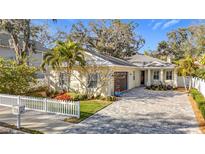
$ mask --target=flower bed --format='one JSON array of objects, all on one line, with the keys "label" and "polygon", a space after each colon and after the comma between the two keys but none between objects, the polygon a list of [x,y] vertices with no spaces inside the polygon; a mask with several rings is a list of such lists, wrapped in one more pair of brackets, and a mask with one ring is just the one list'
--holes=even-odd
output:
[{"label": "flower bed", "polygon": [[71,96],[67,93],[62,93],[60,94],[55,97],[54,98],[58,100],[68,101],[71,100]]},{"label": "flower bed", "polygon": [[158,84],[154,84],[150,86],[145,87],[147,88],[145,89],[151,90],[155,90],[164,91],[169,90],[173,90],[173,86],[169,85]]}]

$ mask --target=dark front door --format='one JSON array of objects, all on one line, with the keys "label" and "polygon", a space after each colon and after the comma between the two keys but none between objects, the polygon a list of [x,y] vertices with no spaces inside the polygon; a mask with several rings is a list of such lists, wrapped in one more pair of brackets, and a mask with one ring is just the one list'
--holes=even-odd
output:
[{"label": "dark front door", "polygon": [[129,73],[125,72],[115,72],[114,75],[114,90],[115,92],[119,92],[127,90],[127,74]]},{"label": "dark front door", "polygon": [[145,71],[141,71],[141,85],[144,85],[145,79]]}]

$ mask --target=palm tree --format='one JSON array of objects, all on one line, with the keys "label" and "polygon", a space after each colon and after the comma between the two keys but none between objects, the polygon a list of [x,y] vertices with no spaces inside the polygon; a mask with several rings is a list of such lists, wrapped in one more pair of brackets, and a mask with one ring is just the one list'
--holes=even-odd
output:
[{"label": "palm tree", "polygon": [[[56,46],[51,50],[51,52],[46,53],[43,58],[43,62],[41,66],[43,69],[44,70],[45,70],[45,66],[46,64],[49,65],[55,70],[66,67],[68,77],[67,80],[67,85],[68,91],[70,88],[70,78],[72,69],[74,65],[80,65],[81,67],[85,66],[85,61],[84,57],[83,50],[79,44],[74,42],[70,39],[67,39],[65,42],[59,41],[56,42]],[[67,65],[64,65],[65,64]]]},{"label": "palm tree", "polygon": [[[191,89],[192,79],[191,77],[193,76],[195,72],[198,67],[195,63],[195,59],[189,55],[190,56],[187,56],[183,59],[182,59],[177,62],[178,66],[178,72],[182,75],[184,83],[185,90],[188,92],[188,90],[190,90]],[[189,78],[189,89],[187,89],[185,79],[186,76],[190,77]]]}]

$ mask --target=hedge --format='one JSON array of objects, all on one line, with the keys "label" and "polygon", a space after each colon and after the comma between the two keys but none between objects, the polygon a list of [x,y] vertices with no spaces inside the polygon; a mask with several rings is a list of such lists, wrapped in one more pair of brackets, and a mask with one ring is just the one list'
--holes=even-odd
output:
[{"label": "hedge", "polygon": [[190,92],[193,98],[197,103],[198,107],[200,110],[204,118],[205,118],[205,97],[196,89],[191,89]]}]

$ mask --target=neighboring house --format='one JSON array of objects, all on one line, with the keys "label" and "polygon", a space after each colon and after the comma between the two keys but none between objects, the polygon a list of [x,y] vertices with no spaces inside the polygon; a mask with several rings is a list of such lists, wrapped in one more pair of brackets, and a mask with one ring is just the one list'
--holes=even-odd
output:
[{"label": "neighboring house", "polygon": [[[87,63],[92,62],[96,63],[99,66],[108,68],[112,71],[112,75],[109,76],[110,79],[107,82],[104,87],[99,90],[98,94],[106,96],[114,95],[117,92],[122,92],[135,87],[148,86],[156,82],[166,84],[172,85],[173,87],[177,87],[177,74],[175,66],[172,63],[163,61],[158,59],[147,56],[141,54],[137,54],[124,60],[117,58],[100,54],[96,52],[85,52],[85,58]],[[88,83],[88,80],[92,80],[90,88],[97,88],[99,80],[100,74],[97,74],[97,71],[93,72],[89,75],[84,74],[79,71],[78,67],[74,67],[72,74],[76,75],[71,76],[70,87],[78,91],[83,91],[81,83],[76,80],[75,76],[83,77],[84,83]],[[67,86],[66,79],[67,79],[67,75],[65,71],[59,71],[49,70],[47,76],[48,82],[52,87],[56,89],[60,89]]]},{"label": "neighboring house", "polygon": [[[5,58],[14,60],[15,58],[15,53],[13,48],[11,47],[10,42],[10,35],[8,33],[4,32],[0,32],[0,57],[4,57]],[[47,48],[43,47],[43,45],[38,42],[35,42],[35,54],[34,52],[31,56],[30,54],[30,60],[29,58],[30,65],[36,67],[40,67],[41,64],[43,59],[43,53],[48,50]],[[44,78],[44,76],[42,72],[38,72],[37,74],[38,78]]]}]

